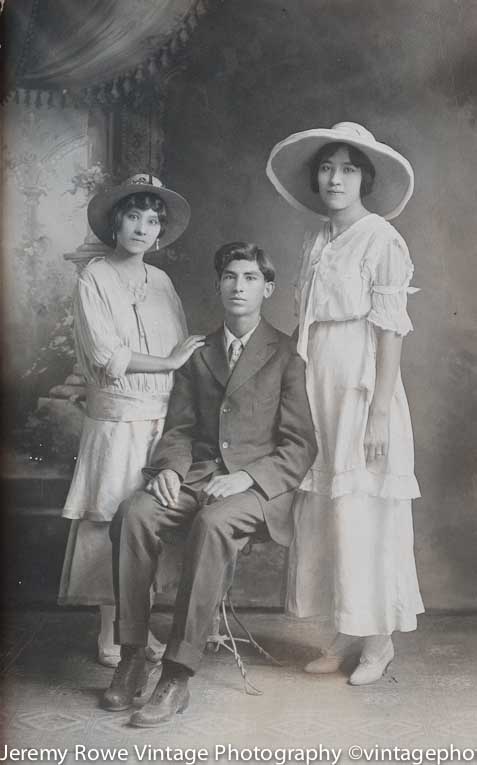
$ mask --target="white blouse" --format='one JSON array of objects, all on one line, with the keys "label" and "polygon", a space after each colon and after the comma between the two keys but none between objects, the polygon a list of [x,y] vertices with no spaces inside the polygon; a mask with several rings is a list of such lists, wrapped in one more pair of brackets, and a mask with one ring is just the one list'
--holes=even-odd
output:
[{"label": "white blouse", "polygon": [[[133,351],[164,357],[169,355],[176,344],[184,339],[187,333],[185,319],[181,303],[169,278],[161,269],[146,265],[147,281],[144,301],[135,303],[131,294],[112,265],[103,258],[94,258],[79,275],[74,302],[75,337],[77,358],[90,390],[138,401],[160,398],[169,393],[173,383],[173,373],[125,373]],[[134,416],[127,416],[119,419],[134,419]]]},{"label": "white blouse", "polygon": [[326,222],[318,234],[308,235],[305,241],[303,261],[297,285],[297,299],[300,324],[299,352],[306,361],[309,326],[314,322],[346,321],[364,318],[383,329],[393,331],[403,336],[413,329],[407,310],[407,292],[417,291],[408,288],[413,274],[413,267],[406,244],[401,236],[393,226],[376,214],[367,214],[332,241],[330,237],[330,223]]}]

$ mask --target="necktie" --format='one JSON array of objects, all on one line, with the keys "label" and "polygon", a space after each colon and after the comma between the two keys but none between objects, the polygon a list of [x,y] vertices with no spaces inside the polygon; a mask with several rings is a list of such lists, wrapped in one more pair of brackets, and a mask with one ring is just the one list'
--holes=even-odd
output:
[{"label": "necktie", "polygon": [[241,354],[243,349],[243,345],[239,339],[235,338],[231,343],[229,347],[228,354],[228,358],[230,371],[232,371],[236,364]]}]

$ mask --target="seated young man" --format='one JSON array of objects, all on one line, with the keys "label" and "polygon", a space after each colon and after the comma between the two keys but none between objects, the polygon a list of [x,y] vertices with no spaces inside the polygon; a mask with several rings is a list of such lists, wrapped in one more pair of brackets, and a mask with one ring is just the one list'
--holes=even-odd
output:
[{"label": "seated young man", "polygon": [[145,678],[145,657],[150,609],[149,590],[156,571],[164,539],[180,529],[186,532],[183,569],[176,598],[173,625],[164,657],[161,679],[147,704],[132,715],[131,724],[145,728],[166,721],[185,709],[189,701],[188,679],[198,668],[212,621],[238,553],[256,531],[266,531],[281,545],[290,545],[292,528],[291,509],[294,492],[316,456],[314,431],[306,394],[304,362],[297,354],[294,341],[261,318],[261,305],[273,292],[275,273],[272,264],[257,245],[235,242],[223,246],[216,254],[217,287],[224,308],[224,323],[176,374],[164,431],[146,475],[150,479],[145,491],[140,491],[121,504],[111,528],[116,606],[116,639],[121,645],[121,661],[102,703],[107,710],[123,710],[130,707]]}]

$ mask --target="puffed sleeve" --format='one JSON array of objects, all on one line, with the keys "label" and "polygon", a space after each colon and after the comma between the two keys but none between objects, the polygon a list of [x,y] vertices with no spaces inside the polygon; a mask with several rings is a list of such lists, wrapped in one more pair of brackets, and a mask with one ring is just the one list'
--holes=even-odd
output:
[{"label": "puffed sleeve", "polygon": [[93,365],[103,370],[110,378],[117,378],[124,375],[131,359],[132,350],[123,343],[118,335],[108,304],[101,292],[93,276],[86,271],[79,277],[76,289],[74,304],[74,314],[76,341],[83,353]]},{"label": "puffed sleeve", "polygon": [[385,330],[394,331],[397,335],[406,336],[413,328],[411,321],[407,312],[407,297],[409,285],[414,269],[406,244],[400,235],[396,232],[392,235],[386,237],[384,241],[376,242],[374,255],[366,260],[363,267],[364,275],[370,281],[371,297],[371,310],[367,316],[367,320]]},{"label": "puffed sleeve", "polygon": [[309,258],[316,236],[316,232],[306,230],[304,236],[297,275],[293,284],[294,290],[294,303],[295,309],[294,313],[297,318],[300,314],[300,309],[302,293],[303,288],[308,276],[309,266]]}]

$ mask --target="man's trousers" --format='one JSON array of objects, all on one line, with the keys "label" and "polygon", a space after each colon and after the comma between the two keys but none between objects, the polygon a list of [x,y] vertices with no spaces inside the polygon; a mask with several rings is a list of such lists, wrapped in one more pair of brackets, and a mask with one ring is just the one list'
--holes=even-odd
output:
[{"label": "man's trousers", "polygon": [[233,575],[237,554],[256,532],[263,533],[266,527],[260,501],[253,489],[203,505],[203,489],[212,477],[208,476],[205,480],[183,485],[176,508],[165,507],[152,495],[143,491],[138,491],[121,504],[111,526],[111,537],[113,545],[113,575],[116,603],[115,639],[119,644],[147,645],[150,605],[150,590],[160,559],[163,542],[177,540],[177,535],[185,535],[182,571],[176,599],[173,623],[164,658],[182,664],[194,673],[198,668],[216,610]]}]

